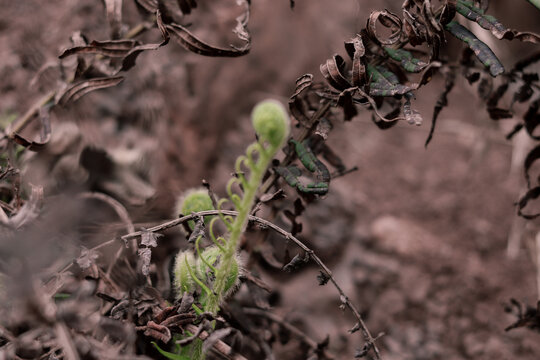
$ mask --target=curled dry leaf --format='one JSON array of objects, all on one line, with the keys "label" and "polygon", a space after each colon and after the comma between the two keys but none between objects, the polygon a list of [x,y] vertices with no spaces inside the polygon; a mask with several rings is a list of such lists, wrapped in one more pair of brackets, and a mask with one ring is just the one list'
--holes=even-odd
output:
[{"label": "curled dry leaf", "polygon": [[57,95],[56,103],[63,106],[70,102],[76,101],[77,100],[88,93],[96,90],[110,87],[118,85],[119,83],[123,81],[124,77],[120,76],[115,76],[111,77],[93,78],[95,79],[81,81],[68,87]]},{"label": "curled dry leaf", "polygon": [[366,66],[365,53],[365,49],[361,35],[357,34],[355,38],[350,41],[345,43],[345,48],[353,62],[352,67],[352,84],[355,86],[364,86],[367,82]]},{"label": "curled dry leaf", "polygon": [[[386,45],[391,45],[396,43],[400,40],[402,25],[401,19],[396,15],[386,10],[382,11],[375,11],[371,13],[367,21],[367,25],[366,27],[367,33],[370,37],[373,40],[379,44]],[[380,37],[377,33],[377,22],[379,22],[384,26],[391,29],[392,32],[388,38],[384,38]]]}]

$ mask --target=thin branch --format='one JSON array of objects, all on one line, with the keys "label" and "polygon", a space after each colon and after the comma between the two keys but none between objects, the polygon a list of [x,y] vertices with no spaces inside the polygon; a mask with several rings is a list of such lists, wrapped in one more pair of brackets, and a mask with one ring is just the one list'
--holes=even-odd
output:
[{"label": "thin branch", "polygon": [[[318,343],[303,332],[295,326],[288,322],[284,319],[270,312],[255,308],[244,308],[243,310],[246,314],[264,317],[278,324],[284,328],[292,333],[308,346],[315,351],[319,351],[319,347]],[[328,359],[336,359],[333,355],[323,350],[324,352],[324,356]]]},{"label": "thin branch", "polygon": [[[284,238],[293,242],[300,248],[306,252],[309,256],[328,277],[340,295],[340,299],[344,305],[350,309],[357,321],[357,323],[351,331],[360,330],[367,345],[372,347],[375,353],[376,359],[381,359],[380,352],[375,343],[375,339],[371,334],[364,322],[359,312],[346,295],[333,276],[330,270],[315,253],[315,252],[290,233],[271,222],[256,216],[250,215],[248,218],[250,222],[256,222],[272,229],[283,236]],[[144,231],[156,232],[171,228],[179,225],[185,222],[196,218],[200,216],[214,216],[220,214],[235,216],[239,213],[235,211],[227,210],[209,210],[190,214],[147,229]],[[128,240],[142,235],[142,231],[138,231],[133,233],[128,234],[121,237],[122,240]]]}]

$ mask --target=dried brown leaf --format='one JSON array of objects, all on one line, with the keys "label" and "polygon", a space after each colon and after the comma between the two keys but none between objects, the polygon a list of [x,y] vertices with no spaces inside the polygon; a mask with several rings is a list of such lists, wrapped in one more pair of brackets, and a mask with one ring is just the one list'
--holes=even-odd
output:
[{"label": "dried brown leaf", "polygon": [[124,77],[120,76],[115,76],[111,77],[96,78],[88,80],[81,81],[68,87],[67,89],[57,95],[56,103],[63,106],[70,102],[76,101],[76,100],[90,92],[100,89],[106,88],[118,85],[119,83],[123,81]]}]

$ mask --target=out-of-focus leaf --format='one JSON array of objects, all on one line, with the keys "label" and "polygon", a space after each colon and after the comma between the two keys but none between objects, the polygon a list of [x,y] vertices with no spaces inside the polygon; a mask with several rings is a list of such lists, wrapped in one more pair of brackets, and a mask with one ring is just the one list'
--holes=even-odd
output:
[{"label": "out-of-focus leaf", "polygon": [[534,92],[530,84],[526,83],[519,88],[517,92],[515,92],[513,97],[512,102],[515,102],[522,103],[530,99],[534,93]]},{"label": "out-of-focus leaf", "polygon": [[396,75],[383,66],[378,66],[368,65],[367,72],[371,80],[370,84],[369,95],[374,96],[387,96],[402,95],[409,92],[414,89],[408,86],[400,84],[398,79]]},{"label": "out-of-focus leaf", "polygon": [[527,132],[532,138],[536,140],[540,140],[540,136],[534,135],[534,131],[540,123],[540,115],[538,111],[540,107],[540,97],[531,103],[527,111],[524,116],[525,126]]},{"label": "out-of-focus leaf", "polygon": [[50,114],[51,106],[44,106],[40,108],[38,116],[41,123],[40,140],[38,141],[34,141],[28,140],[20,135],[16,133],[13,136],[14,141],[18,144],[23,146],[32,151],[37,151],[42,150],[51,139],[51,131]]},{"label": "out-of-focus leaf", "polygon": [[70,102],[75,101],[86,94],[95,90],[116,86],[125,79],[121,76],[114,76],[112,77],[96,78],[94,79],[81,81],[68,87],[67,89],[57,95],[57,104],[64,105]]},{"label": "out-of-focus leaf", "polygon": [[455,21],[452,21],[444,27],[453,35],[460,40],[466,43],[485,67],[489,68],[490,74],[494,77],[503,73],[504,69],[501,63],[493,52],[486,44],[481,41],[470,31]]},{"label": "out-of-focus leaf", "polygon": [[468,19],[475,22],[483,28],[490,31],[496,38],[501,39],[512,39],[513,37],[512,31],[508,29],[504,26],[494,17],[490,15],[486,15],[482,9],[475,7],[473,1],[458,0],[456,6],[456,10],[462,15]]},{"label": "out-of-focus leaf", "polygon": [[531,199],[532,200],[537,199],[540,195],[540,186],[531,189],[519,200],[517,204],[518,208],[518,215],[521,216],[526,219],[534,219],[540,216],[540,213],[532,214],[527,214],[522,211],[527,205]]},{"label": "out-of-focus leaf", "polygon": [[190,360],[191,358],[187,356],[175,354],[164,350],[160,348],[156,342],[152,341],[152,345],[158,350],[158,352],[166,358],[172,360]]},{"label": "out-of-focus leaf", "polygon": [[158,10],[159,6],[158,0],[135,0],[137,5],[141,8],[145,10],[150,13],[154,13]]},{"label": "out-of-focus leaf", "polygon": [[91,249],[88,249],[83,246],[81,246],[81,255],[77,258],[76,262],[82,269],[86,269],[93,265],[98,258],[99,257],[99,253],[95,250]]},{"label": "out-of-focus leaf", "polygon": [[221,340],[230,334],[230,333],[234,330],[230,327],[213,331],[204,342],[203,345],[203,352],[206,352],[205,353],[214,346],[217,342]]},{"label": "out-of-focus leaf", "polygon": [[411,107],[411,99],[415,97],[414,96],[411,92],[405,94],[405,101],[403,107],[403,113],[408,123],[412,125],[413,124],[419,126],[422,124],[422,118],[419,112]]},{"label": "out-of-focus leaf", "polygon": [[491,119],[494,120],[498,120],[512,118],[513,114],[511,110],[496,107],[492,107],[487,109]]},{"label": "out-of-focus leaf", "polygon": [[421,71],[429,64],[419,59],[415,58],[410,52],[403,49],[395,49],[388,47],[384,47],[384,49],[389,56],[393,59],[400,62],[402,66],[406,71],[416,73]]},{"label": "out-of-focus leaf", "polygon": [[529,171],[534,162],[540,158],[540,144],[533,149],[529,152],[524,162],[524,166],[525,176],[527,183],[528,187],[532,186],[531,185],[530,176]]},{"label": "out-of-focus leaf", "polygon": [[539,61],[540,61],[540,51],[537,51],[524,58],[519,60],[514,66],[513,71],[522,71],[527,67]]},{"label": "out-of-focus leaf", "polygon": [[538,9],[540,10],[540,0],[526,0]]},{"label": "out-of-focus leaf", "polygon": [[508,82],[503,82],[503,83],[499,85],[495,91],[491,92],[491,93],[487,101],[487,104],[488,108],[497,106],[500,100],[508,90],[509,86]]},{"label": "out-of-focus leaf", "polygon": [[444,73],[445,79],[445,87],[443,91],[439,96],[436,102],[433,113],[431,127],[427,138],[425,143],[425,147],[427,147],[433,137],[436,124],[439,115],[442,109],[448,105],[448,95],[455,85],[456,69],[452,67],[448,72]]},{"label": "out-of-focus leaf", "polygon": [[[401,35],[402,23],[400,18],[396,15],[386,10],[382,11],[375,11],[371,13],[367,21],[366,29],[369,36],[376,42],[383,45],[391,45],[397,43],[399,40]],[[392,32],[388,38],[384,39],[378,36],[376,29],[377,22],[379,22],[384,26],[391,29]]]},{"label": "out-of-focus leaf", "polygon": [[179,7],[183,14],[190,14],[192,9],[196,8],[197,6],[197,4],[195,0],[177,0]]},{"label": "out-of-focus leaf", "polygon": [[112,39],[116,39],[120,38],[120,34],[122,23],[122,0],[103,0],[105,5],[107,17],[111,31],[111,35]]}]

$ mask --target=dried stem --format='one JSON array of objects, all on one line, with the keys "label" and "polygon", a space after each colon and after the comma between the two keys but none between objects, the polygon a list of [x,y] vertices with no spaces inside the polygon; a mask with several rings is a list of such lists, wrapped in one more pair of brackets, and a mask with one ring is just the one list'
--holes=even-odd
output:
[{"label": "dried stem", "polygon": [[[352,328],[361,330],[364,340],[368,346],[372,347],[374,351],[376,359],[381,359],[380,352],[375,343],[375,339],[371,334],[364,322],[359,312],[349,299],[337,282],[330,270],[315,253],[315,252],[290,233],[271,222],[253,215],[248,215],[249,222],[255,222],[272,229],[283,236],[284,238],[293,242],[306,253],[328,277],[340,295],[340,299],[344,305],[350,309],[358,323]],[[238,215],[239,212],[227,210],[209,210],[191,214],[147,229],[146,231],[156,232],[177,226],[185,222],[201,216],[214,216],[220,214],[234,216]],[[142,231],[138,231],[133,233],[127,234],[121,237],[122,240],[128,240],[142,235]]]},{"label": "dried stem", "polygon": [[[284,319],[270,312],[255,308],[243,308],[244,313],[257,316],[264,317],[278,324],[289,331],[297,337],[303,342],[315,351],[319,351],[319,346],[317,342],[310,337],[295,326],[288,322]],[[336,358],[334,356],[325,351],[324,352],[324,357],[331,360]]]}]

